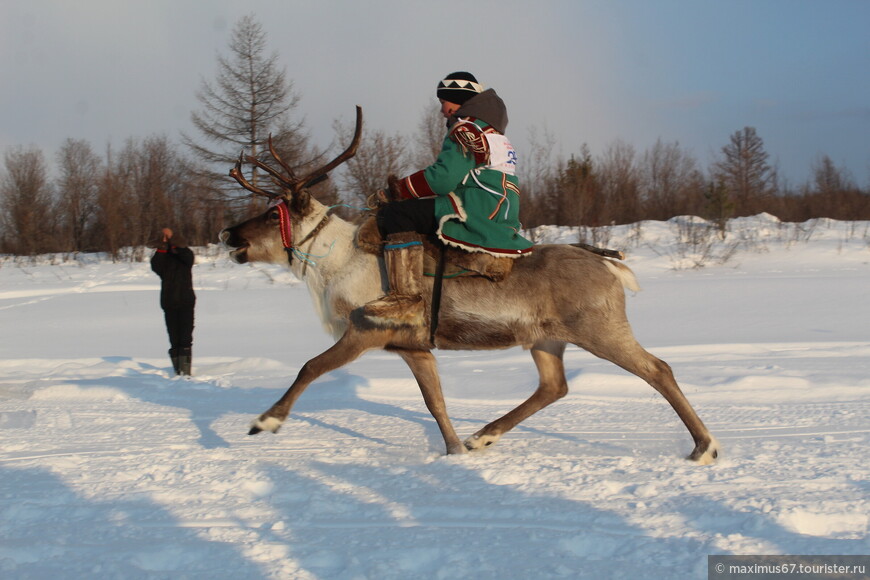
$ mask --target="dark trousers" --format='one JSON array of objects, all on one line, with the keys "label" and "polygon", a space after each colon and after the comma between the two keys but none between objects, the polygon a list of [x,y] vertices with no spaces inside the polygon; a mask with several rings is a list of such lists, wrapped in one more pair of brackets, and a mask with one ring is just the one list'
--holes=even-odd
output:
[{"label": "dark trousers", "polygon": [[415,232],[425,235],[433,235],[437,230],[438,224],[435,218],[435,197],[390,202],[378,210],[377,223],[381,236],[385,238],[390,234],[405,232]]},{"label": "dark trousers", "polygon": [[166,325],[171,347],[170,354],[179,355],[183,354],[186,348],[188,355],[192,346],[194,323],[194,305],[188,307],[176,308],[168,308],[164,309],[164,313]]}]

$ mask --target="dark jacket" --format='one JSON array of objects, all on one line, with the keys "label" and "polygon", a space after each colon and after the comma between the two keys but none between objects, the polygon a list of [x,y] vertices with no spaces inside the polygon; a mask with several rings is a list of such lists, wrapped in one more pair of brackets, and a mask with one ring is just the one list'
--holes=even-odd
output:
[{"label": "dark jacket", "polygon": [[194,261],[194,254],[189,248],[175,246],[168,243],[157,249],[151,260],[151,268],[161,279],[161,287],[160,304],[163,309],[189,307],[195,304],[195,297],[192,281],[192,268]]}]

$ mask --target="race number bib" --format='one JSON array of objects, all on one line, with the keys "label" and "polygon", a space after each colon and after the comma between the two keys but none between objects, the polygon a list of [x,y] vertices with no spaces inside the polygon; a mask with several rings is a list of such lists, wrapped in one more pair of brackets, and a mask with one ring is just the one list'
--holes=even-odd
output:
[{"label": "race number bib", "polygon": [[484,135],[488,144],[490,161],[486,168],[490,169],[494,169],[510,175],[516,175],[517,155],[512,145],[506,136],[494,133],[485,133]]}]

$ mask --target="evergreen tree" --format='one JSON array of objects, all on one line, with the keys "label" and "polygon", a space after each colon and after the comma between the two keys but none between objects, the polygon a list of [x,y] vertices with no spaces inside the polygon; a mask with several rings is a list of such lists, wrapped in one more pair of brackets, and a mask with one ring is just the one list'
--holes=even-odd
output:
[{"label": "evergreen tree", "polygon": [[740,131],[736,132],[731,136],[730,143],[722,148],[722,159],[714,164],[714,177],[728,192],[738,215],[748,215],[761,211],[774,193],[776,188],[776,174],[768,162],[768,156],[761,138],[753,127],[745,127]]},{"label": "evergreen tree", "polygon": [[579,158],[572,156],[560,174],[559,180],[557,204],[558,209],[552,223],[556,225],[579,225],[596,226],[600,225],[602,207],[596,175],[593,171],[593,161],[588,145],[582,144]]},{"label": "evergreen tree", "polygon": [[[284,70],[279,67],[277,53],[266,54],[267,47],[266,34],[252,15],[241,17],[233,31],[229,45],[230,57],[219,56],[217,77],[214,82],[204,80],[197,96],[203,107],[201,111],[192,113],[192,122],[203,138],[199,143],[185,134],[183,140],[207,167],[204,173],[217,191],[229,200],[238,200],[243,194],[236,182],[227,176],[228,170],[236,161],[241,150],[272,165],[266,145],[271,133],[279,156],[291,166],[300,166],[307,149],[307,138],[300,123],[291,122],[290,113],[299,103]],[[260,176],[254,167],[250,181],[257,186]]]},{"label": "evergreen tree", "polygon": [[713,180],[709,184],[705,193],[706,205],[706,218],[713,222],[718,230],[722,239],[725,237],[728,221],[733,215],[734,205],[729,196],[727,187],[720,181]]}]

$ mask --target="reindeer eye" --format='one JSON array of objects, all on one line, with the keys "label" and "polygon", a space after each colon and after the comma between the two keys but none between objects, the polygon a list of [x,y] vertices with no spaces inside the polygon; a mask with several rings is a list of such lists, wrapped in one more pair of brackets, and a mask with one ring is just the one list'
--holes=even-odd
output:
[{"label": "reindeer eye", "polygon": [[272,221],[280,221],[280,212],[277,210],[273,210],[269,212],[268,219]]}]

